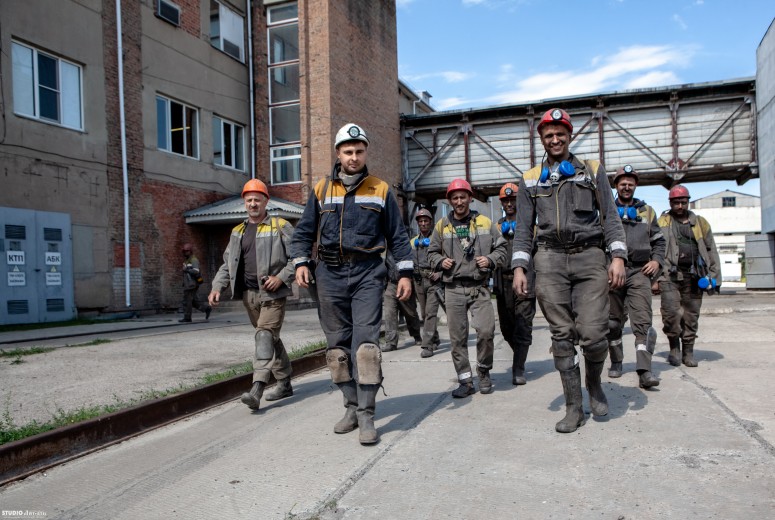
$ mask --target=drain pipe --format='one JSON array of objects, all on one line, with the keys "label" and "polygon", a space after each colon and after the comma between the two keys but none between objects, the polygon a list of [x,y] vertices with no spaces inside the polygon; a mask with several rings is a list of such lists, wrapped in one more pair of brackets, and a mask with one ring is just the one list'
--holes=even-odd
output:
[{"label": "drain pipe", "polygon": [[125,303],[126,307],[131,307],[130,281],[130,254],[129,231],[129,198],[126,141],[126,131],[124,99],[122,34],[121,7],[121,0],[116,0],[117,45],[118,77],[120,120],[121,151],[122,157],[123,183],[124,217],[124,237],[125,285]]},{"label": "drain pipe", "polygon": [[247,0],[247,14],[248,36],[248,50],[249,72],[249,96],[250,128],[250,171],[251,179],[256,178],[255,167],[255,110],[254,87],[253,50],[252,0]]}]

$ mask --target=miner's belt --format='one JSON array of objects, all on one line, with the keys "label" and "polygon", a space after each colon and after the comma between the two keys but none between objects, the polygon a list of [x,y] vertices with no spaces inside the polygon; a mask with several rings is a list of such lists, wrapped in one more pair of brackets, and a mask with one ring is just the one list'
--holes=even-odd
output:
[{"label": "miner's belt", "polygon": [[601,245],[598,241],[593,243],[577,244],[570,245],[554,244],[538,244],[538,249],[548,251],[559,252],[567,254],[575,254],[580,253],[588,249],[597,248],[603,249]]},{"label": "miner's belt", "polygon": [[377,254],[371,254],[356,252],[352,252],[341,255],[332,255],[328,253],[320,256],[321,260],[329,266],[340,266],[348,264],[350,265],[373,260],[381,256]]}]

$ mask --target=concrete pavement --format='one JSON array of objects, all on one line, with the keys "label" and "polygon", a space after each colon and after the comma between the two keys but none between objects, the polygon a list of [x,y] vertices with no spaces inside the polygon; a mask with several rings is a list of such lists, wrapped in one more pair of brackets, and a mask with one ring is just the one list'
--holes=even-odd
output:
[{"label": "concrete pavement", "polygon": [[[0,489],[0,510],[44,511],[48,518],[104,519],[169,518],[299,518],[344,519],[469,518],[768,518],[775,509],[775,426],[772,344],[775,339],[775,294],[739,292],[706,299],[696,351],[698,368],[672,367],[666,363],[666,338],[660,333],[654,364],[662,385],[651,391],[638,390],[631,335],[625,336],[625,376],[604,382],[611,409],[608,418],[591,419],[574,434],[556,434],[554,424],[565,413],[561,386],[548,351],[549,336],[545,321],[539,316],[528,361],[528,386],[510,386],[510,349],[497,335],[493,393],[454,401],[448,394],[456,385],[448,347],[430,359],[420,359],[417,346],[384,354],[385,394],[378,397],[376,423],[382,440],[376,447],[360,447],[356,432],[335,436],[331,428],[344,411],[340,394],[331,384],[326,370],[296,379],[294,397],[263,406],[253,415],[238,400]],[[179,331],[177,335],[197,334],[198,342],[213,341],[204,331]]]}]

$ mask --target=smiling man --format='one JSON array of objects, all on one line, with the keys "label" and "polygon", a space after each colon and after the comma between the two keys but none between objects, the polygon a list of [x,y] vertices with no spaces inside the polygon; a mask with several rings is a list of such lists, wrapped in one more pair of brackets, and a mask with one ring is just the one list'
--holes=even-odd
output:
[{"label": "smiling man", "polygon": [[[532,256],[536,274],[536,297],[551,330],[554,365],[560,373],[566,404],[566,416],[556,424],[556,432],[572,433],[585,422],[582,400],[580,368],[574,343],[578,341],[585,358],[585,381],[590,400],[590,408],[595,416],[608,415],[608,403],[601,384],[601,375],[608,350],[609,289],[621,288],[625,280],[626,240],[605,171],[598,161],[580,159],[569,152],[573,128],[569,114],[560,108],[547,110],[536,128],[546,153],[546,159],[539,165],[526,172],[520,182],[517,198],[517,223],[512,252],[513,288],[516,295],[527,295],[529,290],[526,273]],[[612,256],[609,268],[606,252]],[[533,257],[534,239],[536,251]]]},{"label": "smiling man", "polygon": [[442,272],[452,358],[460,386],[451,393],[454,398],[464,398],[475,393],[471,368],[468,356],[469,311],[476,331],[477,369],[480,393],[489,395],[493,390],[490,372],[493,364],[495,319],[488,282],[494,268],[505,265],[507,259],[506,242],[490,219],[469,208],[473,198],[473,192],[469,183],[462,179],[455,179],[447,187],[447,200],[453,210],[437,223],[433,232],[428,250],[428,261],[433,270]]},{"label": "smiling man", "polygon": [[[326,358],[333,382],[337,384],[344,396],[345,415],[334,427],[334,433],[344,434],[359,428],[359,442],[364,445],[379,442],[374,422],[376,395],[382,381],[379,335],[382,321],[382,302],[386,284],[387,270],[381,255],[389,250],[395,260],[397,272],[396,297],[405,302],[412,294],[413,261],[408,236],[402,221],[396,198],[386,182],[370,174],[366,166],[369,138],[360,126],[348,122],[336,133],[335,142],[337,159],[330,176],[319,181],[310,195],[303,214],[294,234],[291,251],[296,269],[296,282],[305,289],[315,282],[317,286],[319,319],[328,343]],[[317,263],[312,262],[314,243],[317,251]]]}]

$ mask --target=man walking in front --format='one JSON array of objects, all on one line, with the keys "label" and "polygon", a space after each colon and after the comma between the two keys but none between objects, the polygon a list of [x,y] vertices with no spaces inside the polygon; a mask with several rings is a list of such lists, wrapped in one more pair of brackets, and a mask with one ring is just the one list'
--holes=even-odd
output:
[{"label": "man walking in front", "polygon": [[223,257],[224,262],[214,278],[208,299],[211,305],[218,305],[221,293],[228,285],[232,289],[232,298],[242,300],[255,331],[255,346],[253,365],[253,383],[250,391],[242,394],[241,401],[253,410],[258,410],[263,393],[272,373],[278,382],[273,390],[264,397],[269,402],[294,395],[291,383],[291,364],[280,335],[285,313],[286,297],[290,295],[294,272],[290,257],[287,253],[294,228],[284,219],[269,216],[266,209],[269,201],[269,195],[266,185],[258,179],[251,179],[244,186],[242,193],[248,218],[233,229]]},{"label": "man walking in front", "polygon": [[[293,237],[291,251],[296,269],[296,282],[304,288],[316,282],[319,302],[318,313],[328,344],[326,359],[333,381],[342,390],[346,411],[344,416],[334,427],[334,433],[344,434],[359,428],[359,442],[365,445],[378,443],[378,433],[374,424],[377,392],[382,383],[381,352],[378,346],[387,271],[382,255],[388,248],[394,257],[399,275],[396,291],[397,299],[404,301],[411,297],[413,266],[411,249],[395,196],[386,182],[370,174],[366,166],[369,140],[364,130],[356,124],[348,123],[337,132],[335,138],[336,161],[330,176],[322,179],[315,185]],[[314,243],[317,251],[317,265],[312,264]]]},{"label": "man walking in front", "polygon": [[608,337],[611,366],[607,375],[612,378],[621,378],[623,357],[622,330],[628,315],[635,338],[636,360],[636,370],[641,388],[650,388],[659,385],[659,380],[652,374],[652,359],[657,337],[656,331],[652,326],[652,282],[659,276],[664,258],[666,242],[658,223],[655,211],[643,201],[634,197],[639,177],[630,164],[618,169],[613,182],[617,192],[616,205],[625,231],[627,247],[626,282],[621,288],[610,290],[609,333]]},{"label": "man walking in front", "polygon": [[447,199],[453,210],[435,225],[428,251],[428,260],[433,270],[441,270],[444,288],[452,357],[459,385],[451,394],[456,398],[464,398],[475,393],[471,368],[468,355],[469,311],[476,331],[477,373],[479,380],[479,391],[484,395],[494,391],[490,375],[493,364],[495,319],[488,282],[494,269],[506,262],[506,242],[490,219],[469,208],[474,196],[469,183],[462,179],[455,179],[447,187]]},{"label": "man walking in front", "polygon": [[[558,432],[571,433],[586,422],[582,404],[581,378],[575,342],[581,347],[585,360],[585,382],[593,415],[604,416],[608,414],[608,403],[601,384],[601,375],[608,350],[609,288],[618,289],[625,281],[626,240],[605,171],[598,161],[580,159],[569,152],[573,127],[568,113],[555,107],[544,114],[536,127],[547,158],[541,164],[526,172],[520,182],[517,200],[517,225],[513,248],[514,290],[517,295],[528,295],[527,271],[534,245],[534,229],[537,250],[533,259],[536,273],[536,297],[550,328],[555,369],[559,370],[566,402],[566,416],[555,425]],[[609,268],[605,250],[612,256]]]}]

